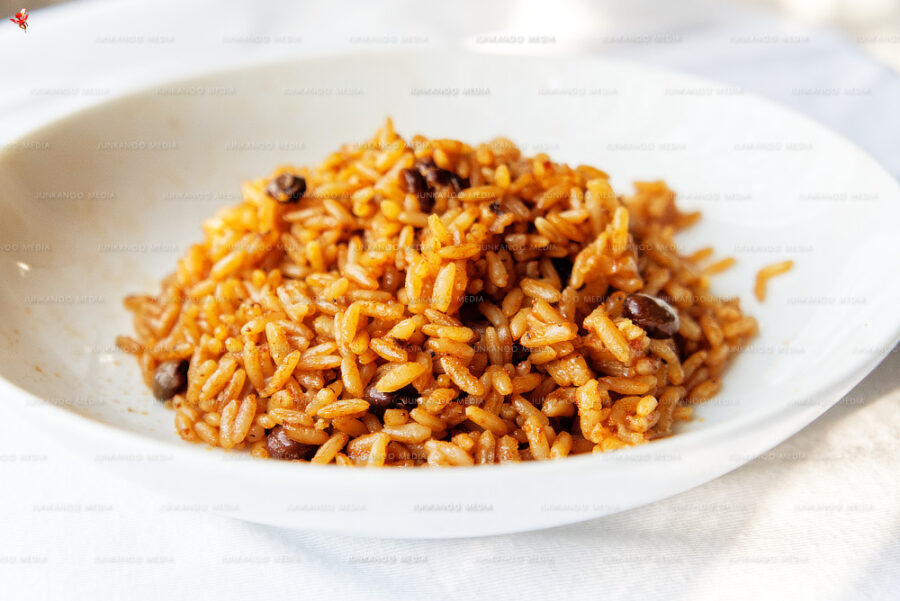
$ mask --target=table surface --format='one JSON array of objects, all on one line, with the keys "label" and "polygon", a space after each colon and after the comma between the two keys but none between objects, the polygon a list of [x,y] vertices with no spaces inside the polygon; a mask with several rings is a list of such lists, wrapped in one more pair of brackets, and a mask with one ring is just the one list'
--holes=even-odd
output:
[{"label": "table surface", "polygon": [[[27,417],[0,406],[0,532],[0,578],[9,599],[158,599],[164,590],[195,599],[270,597],[283,591],[312,598],[419,599],[462,597],[535,598],[562,592],[614,598],[735,599],[760,598],[883,599],[900,597],[900,468],[900,352],[895,348],[877,369],[832,409],[798,434],[756,460],[708,484],[654,504],[582,524],[525,534],[450,541],[405,541],[350,538],[265,527],[210,513],[203,507],[188,507],[110,476],[104,467],[36,434]],[[689,71],[748,89],[801,111],[852,139],[897,176],[900,168],[896,107],[900,105],[900,83],[895,72],[871,60],[839,33],[798,27],[767,13],[688,2],[688,8],[640,0],[614,13],[610,3],[566,5],[570,12],[549,21],[528,3],[517,3],[503,19],[484,8],[492,32],[557,34],[553,52],[613,56]],[[23,131],[61,103],[90,104],[96,97],[36,97],[33,91],[49,84],[95,89],[104,76],[111,94],[127,88],[134,65],[164,73],[177,72],[177,52],[117,46],[114,53],[95,44],[104,18],[118,10],[133,11],[136,31],[166,31],[173,19],[201,25],[195,36],[177,41],[184,52],[208,53],[204,39],[227,22],[230,32],[272,32],[273,13],[311,22],[341,13],[329,26],[358,34],[401,31],[411,23],[437,40],[472,39],[472,27],[455,13],[394,18],[402,7],[357,5],[349,12],[283,4],[263,15],[224,10],[211,17],[195,4],[168,11],[171,3],[89,2],[77,7],[36,12],[28,35],[54,35],[0,91],[0,126]],[[24,61],[18,31],[0,31],[0,61],[6,74]],[[321,51],[337,49],[350,38],[334,33],[317,41],[312,26],[309,45]],[[54,63],[52,49],[67,48],[65,65]],[[273,48],[242,48],[241,52],[267,56]]]}]

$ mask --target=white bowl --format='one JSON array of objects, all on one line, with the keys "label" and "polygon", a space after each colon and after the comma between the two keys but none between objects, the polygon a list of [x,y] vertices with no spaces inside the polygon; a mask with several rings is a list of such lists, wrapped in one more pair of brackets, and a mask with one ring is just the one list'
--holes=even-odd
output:
[{"label": "white bowl", "polygon": [[[455,537],[529,530],[584,520],[658,500],[710,480],[759,455],[812,421],[871,370],[900,337],[900,258],[895,243],[900,204],[897,182],[854,146],[807,119],[724,86],[676,74],[603,61],[505,58],[496,56],[379,54],[302,60],[215,74],[114,100],[54,122],[14,143],[0,157],[0,267],[4,284],[0,298],[0,394],[27,412],[32,425],[71,443],[73,449],[127,477],[168,493],[179,503],[202,503],[247,520],[294,527],[397,537]],[[279,163],[315,163],[341,143],[365,140],[388,114],[402,133],[480,141],[505,134],[531,153],[543,151],[562,161],[597,165],[611,173],[616,190],[627,193],[633,180],[664,178],[682,195],[682,206],[704,210],[704,221],[680,239],[688,250],[710,245],[739,264],[713,282],[716,294],[736,295],[761,324],[761,334],[727,373],[720,397],[696,409],[697,418],[670,438],[637,448],[552,462],[464,469],[369,470],[266,461],[182,442],[173,432],[173,414],[154,401],[142,383],[135,362],[115,349],[114,337],[132,329],[120,299],[127,293],[153,292],[189,243],[200,239],[200,222],[219,206],[237,201],[241,180],[268,174]],[[764,305],[750,297],[754,275],[761,266],[788,258],[797,261],[793,272],[772,282]]]}]

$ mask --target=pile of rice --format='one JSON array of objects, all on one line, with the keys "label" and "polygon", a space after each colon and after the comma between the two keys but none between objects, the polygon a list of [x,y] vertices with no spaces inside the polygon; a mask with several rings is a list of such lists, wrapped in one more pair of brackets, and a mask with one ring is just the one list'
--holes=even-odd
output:
[{"label": "pile of rice", "polygon": [[637,183],[634,197],[617,197],[601,169],[553,163],[544,153],[528,158],[505,138],[476,146],[449,139],[399,138],[389,120],[368,143],[345,146],[315,168],[280,167],[270,178],[245,183],[241,204],[224,209],[203,224],[204,241],[191,247],[156,296],[129,296],[124,303],[134,314],[136,338],[119,337],[118,346],[137,357],[148,386],[175,410],[175,427],[182,439],[230,449],[249,449],[251,455],[346,465],[468,465],[551,459],[641,444],[671,434],[674,422],[691,418],[692,406],[716,395],[725,365],[757,331],[756,320],[741,313],[737,299],[723,300],[708,292],[708,276],[728,266],[727,260],[702,268],[712,251],[705,249],[686,257],[678,253],[672,235],[699,219],[676,209],[674,193],[662,182]]}]

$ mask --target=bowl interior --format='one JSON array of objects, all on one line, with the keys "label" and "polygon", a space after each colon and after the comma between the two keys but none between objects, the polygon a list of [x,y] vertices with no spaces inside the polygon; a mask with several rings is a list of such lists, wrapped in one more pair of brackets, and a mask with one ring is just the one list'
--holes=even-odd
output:
[{"label": "bowl interior", "polygon": [[[153,293],[188,245],[201,239],[200,223],[219,207],[238,202],[242,180],[267,175],[277,164],[314,164],[341,144],[366,140],[386,116],[392,116],[399,132],[480,142],[502,135],[516,142],[526,154],[544,152],[561,161],[595,165],[609,172],[618,193],[630,193],[633,180],[664,178],[680,195],[682,207],[704,211],[703,222],[679,238],[685,251],[713,245],[719,257],[735,256],[738,265],[714,280],[712,293],[740,297],[745,310],[759,319],[762,333],[728,371],[721,396],[697,409],[699,419],[682,426],[682,436],[739,420],[775,414],[784,407],[827,402],[811,394],[828,384],[855,379],[897,340],[900,316],[892,306],[900,296],[894,229],[900,215],[896,182],[854,147],[814,124],[733,89],[686,77],[603,62],[464,56],[373,55],[299,61],[215,74],[187,82],[159,85],[60,120],[8,146],[0,156],[0,273],[4,283],[0,297],[0,376],[50,404],[133,433],[182,446],[172,428],[172,414],[151,399],[133,360],[114,348],[115,335],[131,333],[131,323],[120,301],[126,293]],[[795,270],[771,283],[767,302],[760,304],[751,297],[754,274],[761,266],[792,257]]]}]

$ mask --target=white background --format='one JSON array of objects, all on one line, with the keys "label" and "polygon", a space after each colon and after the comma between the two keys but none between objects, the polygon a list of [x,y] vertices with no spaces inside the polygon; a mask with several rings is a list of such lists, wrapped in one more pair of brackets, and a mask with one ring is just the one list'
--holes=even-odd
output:
[{"label": "white background", "polygon": [[[598,598],[753,599],[757,598],[880,599],[900,598],[900,479],[900,408],[900,353],[895,349],[875,372],[828,413],[793,438],[748,465],[702,487],[649,506],[570,527],[518,535],[454,541],[402,541],[355,539],[258,526],[174,502],[111,477],[102,464],[43,436],[33,416],[0,411],[0,599],[316,598],[409,599],[452,598],[551,598],[575,594]],[[640,1],[626,4],[570,2],[551,12],[546,3],[500,3],[475,7],[457,4],[368,4],[324,5],[267,3],[252,11],[203,3],[90,2],[33,13],[27,35],[10,24],[0,29],[0,132],[24,132],[49,111],[95,103],[150,77],[164,79],[196,72],[230,52],[239,60],[338,50],[365,51],[352,37],[412,33],[428,36],[430,45],[455,46],[477,51],[607,55],[682,69],[742,87],[798,109],[857,142],[897,176],[900,172],[900,83],[896,73],[867,56],[843,34],[796,25],[773,15],[700,2],[672,3]],[[554,36],[553,45],[478,47],[475,35],[500,32]],[[299,44],[222,44],[223,36],[291,34],[303,37]],[[97,43],[102,36],[145,36],[140,43]],[[151,35],[172,36],[171,43],[149,44]],[[46,90],[76,89],[75,93],[47,94]]]}]

